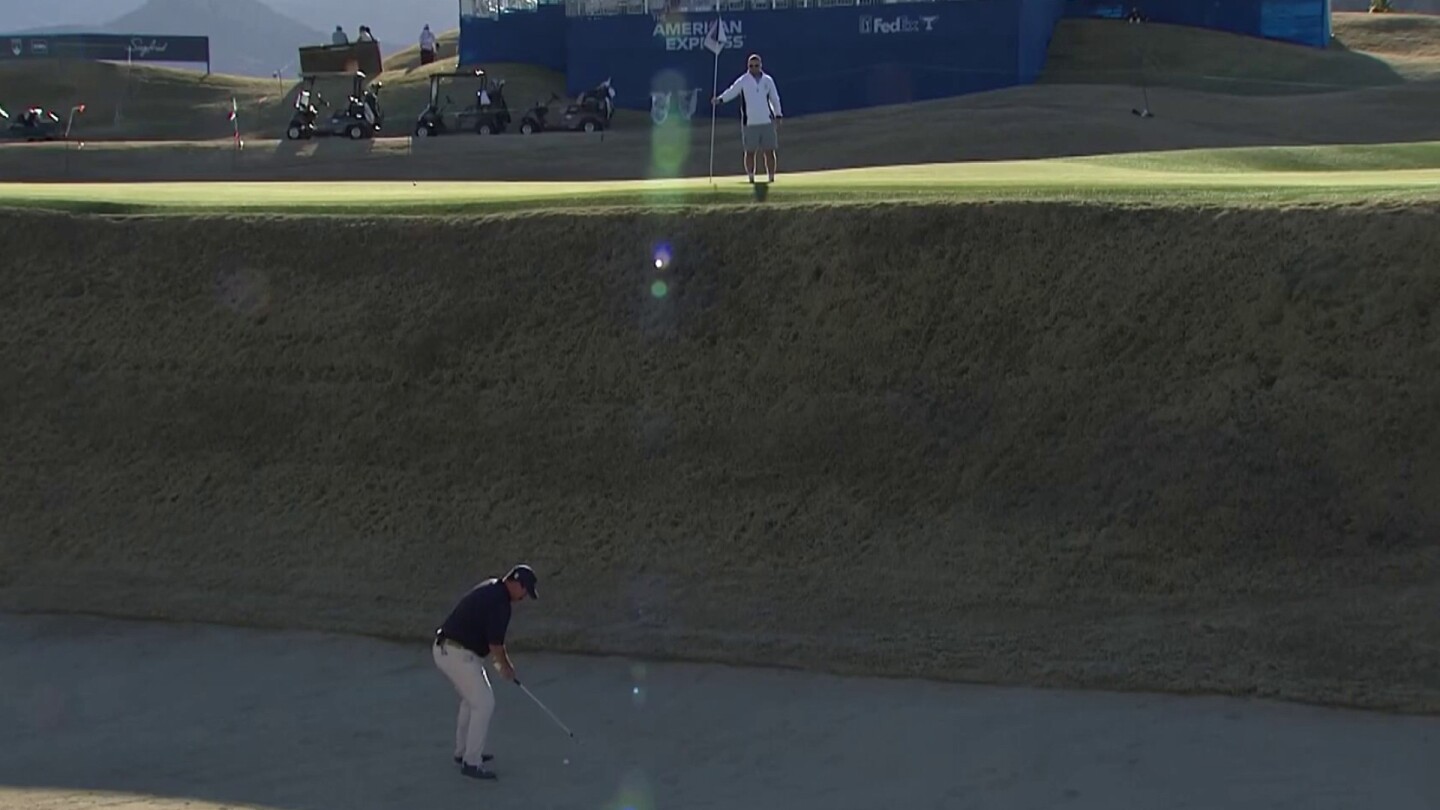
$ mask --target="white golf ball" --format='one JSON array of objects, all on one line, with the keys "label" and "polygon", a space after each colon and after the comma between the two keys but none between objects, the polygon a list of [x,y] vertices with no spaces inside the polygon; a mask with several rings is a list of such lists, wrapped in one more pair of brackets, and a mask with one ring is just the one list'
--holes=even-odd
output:
[{"label": "white golf ball", "polygon": [[570,762],[571,761],[567,758],[566,758],[563,760],[564,764],[568,765]]}]

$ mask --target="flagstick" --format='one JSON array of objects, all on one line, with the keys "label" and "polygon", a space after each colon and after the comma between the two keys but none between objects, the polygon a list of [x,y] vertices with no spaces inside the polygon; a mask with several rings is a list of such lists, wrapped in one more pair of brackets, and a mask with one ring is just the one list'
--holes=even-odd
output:
[{"label": "flagstick", "polygon": [[715,60],[714,75],[712,79],[712,120],[710,150],[710,183],[714,187],[714,165],[717,111],[717,106],[714,102],[714,98],[718,93],[718,64],[719,54],[715,53]]},{"label": "flagstick", "polygon": [[716,127],[718,111],[714,100],[718,94],[718,67],[719,57],[725,47],[726,37],[720,4],[719,0],[716,0],[715,7],[716,15],[714,40],[717,44],[714,53],[714,70],[712,80],[712,119],[710,153],[710,184],[714,187],[714,166]]}]

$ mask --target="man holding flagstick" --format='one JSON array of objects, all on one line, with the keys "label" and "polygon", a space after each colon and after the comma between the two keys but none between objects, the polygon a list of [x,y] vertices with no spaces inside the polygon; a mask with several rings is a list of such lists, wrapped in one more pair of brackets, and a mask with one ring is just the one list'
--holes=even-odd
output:
[{"label": "man holding flagstick", "polygon": [[742,135],[745,152],[745,167],[751,183],[755,182],[756,160],[757,153],[763,153],[769,181],[774,182],[777,169],[776,149],[778,145],[777,125],[783,116],[778,90],[772,77],[763,71],[759,54],[751,54],[747,61],[747,72],[743,74],[725,91],[712,99],[712,105],[728,102],[743,94]]}]

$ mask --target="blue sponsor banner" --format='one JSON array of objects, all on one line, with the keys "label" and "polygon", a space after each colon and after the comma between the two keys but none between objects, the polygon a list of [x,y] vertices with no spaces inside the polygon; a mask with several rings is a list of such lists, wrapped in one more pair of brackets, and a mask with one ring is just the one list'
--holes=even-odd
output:
[{"label": "blue sponsor banner", "polygon": [[1329,4],[1322,0],[1267,0],[1261,5],[1260,27],[1259,34],[1263,37],[1317,47],[1327,47],[1331,37]]},{"label": "blue sponsor banner", "polygon": [[550,4],[527,9],[502,10],[492,16],[467,15],[460,18],[459,60],[461,65],[473,65],[503,63],[520,63],[538,65],[561,72],[565,71],[567,62],[565,33],[567,22],[564,5]]},{"label": "blue sponsor banner", "polygon": [[[719,87],[722,91],[744,71],[747,54],[759,53],[778,86],[786,116],[790,116],[941,98],[1020,84],[1044,62],[1044,47],[1062,11],[1058,0],[970,0],[966,2],[934,2],[721,12],[727,42],[719,57]],[[623,14],[570,18],[567,33],[567,89],[575,94],[610,77],[619,108],[650,109],[657,121],[671,115],[707,117],[716,60],[704,43],[718,16],[714,12],[679,14]],[[739,116],[733,102],[721,114]],[[1022,24],[1039,28],[1022,36]]]},{"label": "blue sponsor banner", "polygon": [[1133,2],[1110,0],[1066,0],[1065,17],[1124,19],[1132,9],[1138,9],[1145,20],[1157,23],[1198,27],[1324,48],[1330,40],[1330,10],[1328,0],[1137,0]]},{"label": "blue sponsor banner", "polygon": [[95,61],[121,61],[183,63],[210,63],[209,38],[204,36],[182,36],[139,34],[58,34],[54,35],[0,35],[0,59],[27,59],[44,58]]},{"label": "blue sponsor banner", "polygon": [[1056,25],[1063,15],[1066,0],[1020,0],[1019,20],[1018,81],[1023,84],[1032,83],[1037,80],[1043,69]]}]

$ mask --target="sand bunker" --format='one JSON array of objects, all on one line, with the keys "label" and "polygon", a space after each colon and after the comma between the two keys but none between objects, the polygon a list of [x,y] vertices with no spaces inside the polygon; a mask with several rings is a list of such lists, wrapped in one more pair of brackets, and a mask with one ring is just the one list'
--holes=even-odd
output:
[{"label": "sand bunker", "polygon": [[[1440,339],[1435,208],[1239,211],[970,205],[424,220],[253,218],[107,220],[27,213],[0,217],[0,448],[0,608],[88,611],[423,637],[470,581],[524,558],[554,577],[523,638],[526,646],[1030,684],[1219,691],[1427,711],[1439,708],[1440,563]],[[664,244],[674,261],[657,271],[652,254]]]},{"label": "sand bunker", "polygon": [[[1123,807],[1256,809],[1269,808],[1429,810],[1440,802],[1440,718],[1389,718],[1253,701],[1062,693],[826,677],[809,674],[542,655],[516,655],[526,681],[579,737],[577,746],[511,685],[497,682],[493,745],[500,781],[482,784],[459,776],[450,760],[453,694],[431,662],[423,640],[405,646],[329,636],[65,619],[0,617],[0,727],[17,731],[0,762],[0,810],[123,808],[130,810],[481,808],[492,810],[793,808],[797,810],[862,810],[881,807],[1107,810]],[[542,612],[524,610],[514,627],[524,629]]]}]

